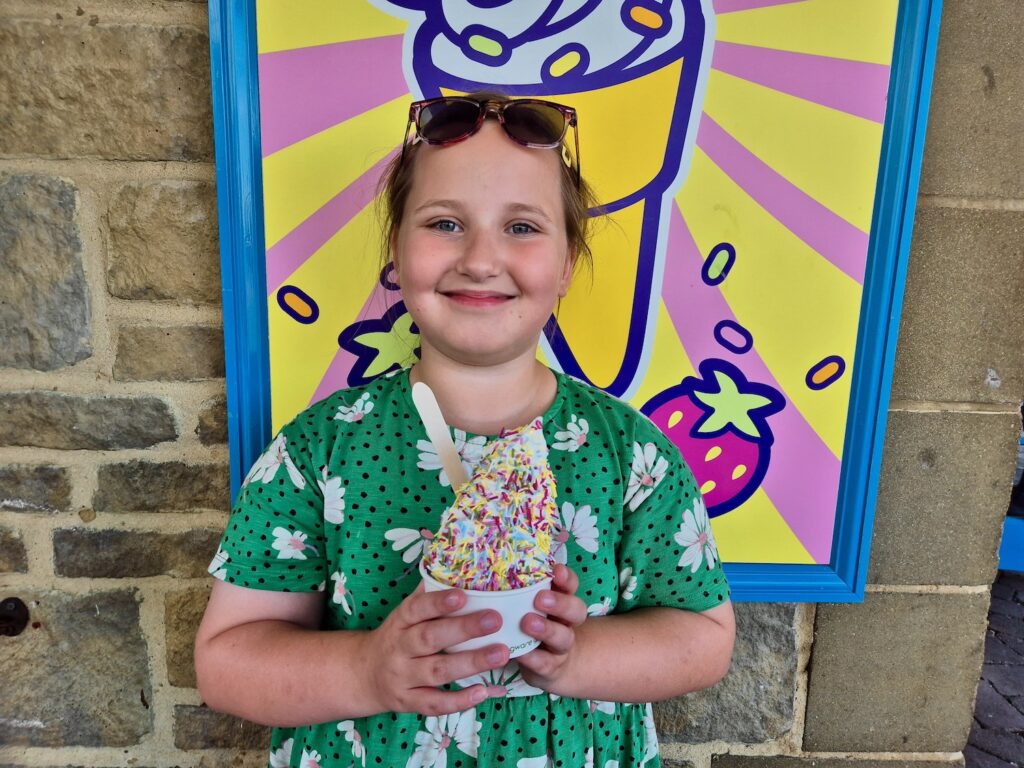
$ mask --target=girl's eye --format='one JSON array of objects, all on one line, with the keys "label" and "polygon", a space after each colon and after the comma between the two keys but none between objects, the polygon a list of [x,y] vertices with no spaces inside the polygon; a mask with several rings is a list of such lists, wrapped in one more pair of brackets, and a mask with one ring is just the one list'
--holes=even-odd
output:
[{"label": "girl's eye", "polygon": [[522,222],[511,224],[510,230],[513,234],[520,235],[530,234],[536,231],[532,225]]},{"label": "girl's eye", "polygon": [[439,231],[447,233],[452,233],[458,231],[458,226],[454,221],[448,220],[441,220],[434,222],[432,226]]}]

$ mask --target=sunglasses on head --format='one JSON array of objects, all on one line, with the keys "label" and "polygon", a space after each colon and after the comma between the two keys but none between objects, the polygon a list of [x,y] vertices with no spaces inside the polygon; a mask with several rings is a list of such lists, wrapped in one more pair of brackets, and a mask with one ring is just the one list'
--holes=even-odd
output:
[{"label": "sunglasses on head", "polygon": [[[403,158],[406,145],[421,141],[431,145],[444,146],[462,141],[478,132],[488,115],[493,114],[510,138],[521,145],[532,148],[560,148],[569,126],[573,127],[576,162],[576,184],[580,181],[579,153],[576,112],[573,108],[538,99],[519,99],[506,101],[478,100],[465,97],[443,97],[411,103],[406,131],[407,138],[410,124],[416,127],[412,141],[403,142]],[[563,147],[562,157],[567,166],[572,167],[571,158]]]}]

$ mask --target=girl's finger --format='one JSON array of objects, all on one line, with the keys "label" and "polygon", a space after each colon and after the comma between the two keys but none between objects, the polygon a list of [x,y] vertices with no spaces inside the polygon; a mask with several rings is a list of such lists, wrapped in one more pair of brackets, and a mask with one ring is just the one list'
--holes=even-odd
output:
[{"label": "girl's finger", "polygon": [[571,627],[557,621],[548,620],[536,614],[528,613],[524,618],[521,625],[524,631],[530,636],[540,640],[547,649],[558,654],[565,654],[570,650],[574,642],[575,634]]},{"label": "girl's finger", "polygon": [[472,708],[486,699],[491,691],[482,684],[455,691],[445,691],[431,687],[416,688],[409,691],[410,696],[409,709],[423,715],[432,716],[437,716],[459,712]]},{"label": "girl's finger", "polygon": [[402,625],[407,627],[450,614],[464,605],[466,597],[462,591],[453,589],[435,592],[425,592],[421,583],[414,592],[401,603],[396,613]]},{"label": "girl's finger", "polygon": [[438,687],[454,681],[468,678],[502,668],[507,663],[509,654],[508,647],[502,644],[494,644],[480,649],[451,653],[437,654],[416,659],[408,681],[409,685]]},{"label": "girl's finger", "polygon": [[534,604],[537,609],[545,613],[548,617],[573,627],[581,625],[587,618],[587,609],[585,603],[574,595],[550,591],[543,591],[538,594]]},{"label": "girl's finger", "polygon": [[576,593],[579,583],[578,576],[573,570],[562,564],[556,564],[553,575],[553,587],[564,593],[572,595]]}]

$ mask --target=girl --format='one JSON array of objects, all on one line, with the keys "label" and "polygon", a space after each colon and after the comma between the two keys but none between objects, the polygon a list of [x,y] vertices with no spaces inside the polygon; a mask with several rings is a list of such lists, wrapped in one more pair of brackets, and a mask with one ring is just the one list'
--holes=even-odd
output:
[{"label": "girl", "polygon": [[[340,391],[304,411],[283,429],[246,478],[210,572],[217,578],[195,645],[199,691],[210,707],[273,726],[270,766],[513,766],[618,767],[660,765],[650,703],[712,685],[728,671],[735,619],[699,489],[676,448],[652,423],[626,404],[540,364],[535,357],[540,332],[568,288],[576,263],[585,258],[588,193],[564,141],[575,112],[546,102],[479,94],[412,105],[413,134],[383,180],[383,195],[394,276],[422,340],[417,364],[360,388]],[[466,598],[459,590],[424,593],[415,565],[453,494],[411,401],[410,386],[428,382],[453,428],[462,461],[470,470],[494,435],[542,416],[561,517],[553,587],[540,593],[522,628],[542,645],[511,663],[504,644],[454,654],[441,649],[494,631],[501,619],[493,610],[453,617]]]}]

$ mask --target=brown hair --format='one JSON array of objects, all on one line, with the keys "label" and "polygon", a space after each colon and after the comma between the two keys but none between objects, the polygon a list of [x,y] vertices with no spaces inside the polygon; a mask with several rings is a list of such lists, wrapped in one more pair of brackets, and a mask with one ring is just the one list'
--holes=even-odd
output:
[{"label": "brown hair", "polygon": [[[393,258],[390,250],[392,238],[398,231],[402,223],[406,202],[412,186],[414,161],[422,144],[418,143],[405,146],[404,156],[400,151],[386,166],[378,185],[377,210],[383,234],[382,268],[386,268]],[[575,257],[574,272],[582,262],[588,270],[592,270],[592,254],[588,242],[591,224],[591,210],[597,208],[596,198],[591,187],[581,178],[577,186],[576,170],[569,167],[559,159],[560,181],[568,246]],[[482,101],[506,102],[511,100],[507,95],[498,91],[486,90],[467,94],[467,98]]]}]

